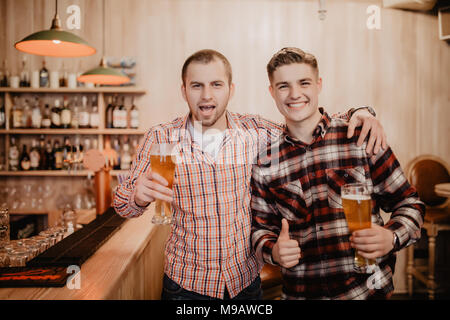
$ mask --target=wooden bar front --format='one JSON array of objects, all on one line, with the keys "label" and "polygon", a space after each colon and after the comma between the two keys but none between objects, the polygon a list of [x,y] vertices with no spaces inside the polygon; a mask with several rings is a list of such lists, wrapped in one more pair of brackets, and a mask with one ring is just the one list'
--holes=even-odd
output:
[{"label": "wooden bar front", "polygon": [[170,226],[157,226],[150,223],[153,211],[153,204],[141,217],[128,219],[115,234],[108,240],[81,266],[80,277],[80,289],[70,289],[71,285],[60,288],[45,288],[41,287],[25,288],[0,288],[0,299],[35,300],[41,299],[50,300],[95,300],[118,299],[160,299],[162,287],[164,260],[164,250],[165,242],[170,231]]}]

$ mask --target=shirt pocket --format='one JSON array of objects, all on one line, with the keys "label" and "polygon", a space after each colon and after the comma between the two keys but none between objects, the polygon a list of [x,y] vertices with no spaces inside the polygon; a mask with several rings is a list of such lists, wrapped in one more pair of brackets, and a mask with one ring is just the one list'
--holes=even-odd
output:
[{"label": "shirt pocket", "polygon": [[305,218],[306,210],[311,204],[311,198],[307,199],[301,183],[299,179],[298,179],[285,183],[276,188],[274,192],[276,195],[276,201],[277,207],[282,216],[290,221],[294,221],[300,219]]},{"label": "shirt pocket", "polygon": [[328,195],[328,203],[330,207],[335,208],[342,208],[341,187],[346,184],[353,183],[368,183],[370,191],[372,188],[371,180],[366,178],[366,174],[364,168],[360,167],[354,167],[356,168],[336,169],[326,169],[327,181]]}]

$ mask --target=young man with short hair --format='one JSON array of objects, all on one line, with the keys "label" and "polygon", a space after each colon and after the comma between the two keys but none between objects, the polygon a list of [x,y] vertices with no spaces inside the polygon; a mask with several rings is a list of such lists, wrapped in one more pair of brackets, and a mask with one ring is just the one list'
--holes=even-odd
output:
[{"label": "young man with short hair", "polygon": [[[173,212],[172,228],[165,249],[165,274],[163,282],[163,299],[261,299],[261,288],[259,276],[260,266],[250,244],[251,219],[250,204],[250,181],[252,166],[261,146],[281,134],[283,127],[257,116],[243,115],[225,110],[234,92],[230,63],[221,53],[211,50],[200,50],[187,59],[182,69],[182,94],[189,107],[189,114],[169,122],[152,127],[147,133],[134,161],[128,178],[117,188],[114,199],[114,207],[121,216],[129,218],[140,216],[151,202],[157,199],[172,202]],[[175,142],[181,162],[177,164],[173,189],[166,188],[167,182],[159,175],[151,171],[149,151],[153,143]],[[351,120],[356,125],[358,121],[369,123],[372,137],[383,137],[384,133],[372,116],[355,116]],[[378,149],[383,139],[377,138],[373,145]]]},{"label": "young man with short hair", "polygon": [[[283,298],[288,299],[364,299],[389,297],[393,290],[392,277],[395,265],[395,252],[419,239],[424,216],[424,205],[419,199],[415,188],[410,185],[391,149],[387,148],[371,157],[364,151],[367,141],[361,147],[356,143],[361,134],[361,128],[357,128],[353,137],[347,138],[348,124],[341,119],[329,117],[323,108],[319,108],[319,95],[322,89],[316,57],[297,48],[284,48],[275,54],[268,64],[267,69],[270,82],[270,92],[279,110],[286,119],[286,130],[260,157],[252,172],[252,244],[257,254],[264,262],[281,266],[283,277]],[[343,208],[340,189],[342,185],[356,182],[367,183],[372,191],[372,227],[354,232],[350,237]],[[354,253],[353,247],[366,259],[378,259],[375,274],[358,273],[354,264]],[[384,225],[379,209],[392,213],[389,221]]]}]

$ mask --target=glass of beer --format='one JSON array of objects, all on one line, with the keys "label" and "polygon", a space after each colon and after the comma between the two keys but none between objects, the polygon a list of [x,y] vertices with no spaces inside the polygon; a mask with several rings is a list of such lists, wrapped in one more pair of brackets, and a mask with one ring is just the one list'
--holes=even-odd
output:
[{"label": "glass of beer", "polygon": [[[176,157],[174,152],[175,144],[165,143],[160,144],[154,144],[150,151],[150,162],[151,170],[164,177],[168,182],[167,188],[172,188],[173,181],[176,164]],[[152,219],[152,223],[157,224],[171,224],[172,220],[172,205],[168,202],[156,199],[155,204],[155,213]]]},{"label": "glass of beer", "polygon": [[[371,227],[371,221],[372,203],[368,185],[364,183],[354,183],[350,184],[347,184],[341,187],[341,195],[343,207],[350,233],[352,233],[357,230],[366,229]],[[369,273],[373,268],[376,262],[375,259],[366,259],[356,252],[355,255],[355,270],[364,273]]]}]

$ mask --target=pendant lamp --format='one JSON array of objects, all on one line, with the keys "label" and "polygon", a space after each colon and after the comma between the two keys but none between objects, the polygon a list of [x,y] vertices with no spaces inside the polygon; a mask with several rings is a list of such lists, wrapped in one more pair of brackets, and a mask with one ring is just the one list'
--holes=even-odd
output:
[{"label": "pendant lamp", "polygon": [[80,75],[77,79],[80,82],[87,82],[96,84],[111,85],[118,85],[126,83],[130,81],[130,80],[127,76],[113,68],[107,67],[106,63],[106,59],[104,55],[105,49],[105,0],[103,0],[103,45],[102,52],[103,56],[99,66],[88,71]]},{"label": "pendant lamp", "polygon": [[62,30],[60,20],[58,14],[58,4],[56,0],[56,6],[55,15],[52,21],[52,25],[50,29],[41,31],[34,33],[15,43],[14,47],[18,50],[23,52],[42,56],[61,57],[79,57],[92,55],[96,53],[96,49],[88,44],[85,40],[72,33]]}]

